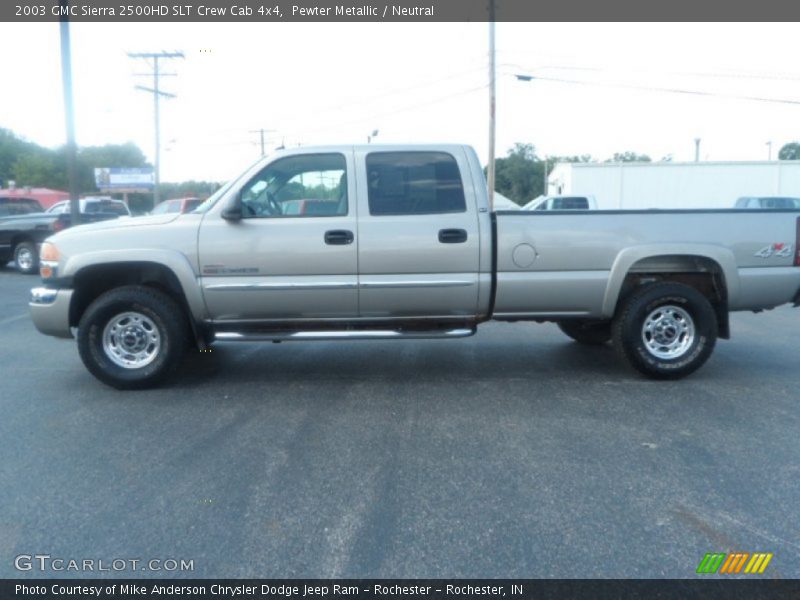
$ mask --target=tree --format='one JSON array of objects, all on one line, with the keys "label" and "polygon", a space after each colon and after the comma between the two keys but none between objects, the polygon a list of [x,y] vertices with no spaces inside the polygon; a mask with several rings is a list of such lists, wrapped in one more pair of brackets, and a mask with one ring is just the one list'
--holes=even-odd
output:
[{"label": "tree", "polygon": [[790,142],[781,147],[778,156],[779,160],[800,160],[800,142]]},{"label": "tree", "polygon": [[35,187],[45,187],[57,189],[65,189],[67,182],[66,170],[59,161],[56,153],[51,151],[23,154],[12,164],[11,171],[18,187],[26,186]]},{"label": "tree", "polygon": [[495,185],[496,191],[512,200],[518,204],[523,205],[543,193],[544,162],[536,156],[535,147],[531,144],[516,143],[506,157],[495,160]]},{"label": "tree", "polygon": [[5,186],[9,180],[15,180],[16,175],[14,169],[14,164],[24,158],[38,154],[43,153],[45,149],[16,136],[12,131],[0,128],[0,187]]},{"label": "tree", "polygon": [[644,154],[638,154],[634,152],[630,151],[626,151],[621,153],[614,153],[613,157],[604,162],[652,162],[652,159],[648,155]]}]

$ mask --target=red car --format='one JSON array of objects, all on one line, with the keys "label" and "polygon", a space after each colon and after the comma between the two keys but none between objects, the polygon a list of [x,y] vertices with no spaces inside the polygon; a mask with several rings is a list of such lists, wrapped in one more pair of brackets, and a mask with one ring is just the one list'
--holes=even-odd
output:
[{"label": "red car", "polygon": [[153,208],[150,214],[154,215],[170,213],[185,213],[190,212],[200,205],[202,201],[198,198],[194,197],[186,197],[188,198],[172,199],[163,201]]}]

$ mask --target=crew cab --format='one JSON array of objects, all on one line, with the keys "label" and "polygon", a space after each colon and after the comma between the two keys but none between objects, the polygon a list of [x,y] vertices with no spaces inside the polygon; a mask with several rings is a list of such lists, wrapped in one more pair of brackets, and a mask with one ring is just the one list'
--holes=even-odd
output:
[{"label": "crew cab", "polygon": [[[478,325],[488,320],[554,322],[571,338],[590,345],[613,341],[624,361],[652,378],[678,378],[697,370],[710,356],[718,338],[730,337],[729,311],[757,311],[800,300],[800,255],[797,251],[800,210],[541,211],[491,211],[481,164],[471,147],[458,145],[408,146],[366,145],[294,148],[260,160],[189,214],[168,214],[80,226],[51,236],[42,247],[42,286],[32,290],[30,308],[33,321],[42,334],[77,339],[79,353],[90,373],[116,388],[140,388],[157,384],[176,368],[190,343],[202,349],[215,342],[353,339],[458,338],[474,334]],[[318,203],[325,210],[298,214],[296,200]]]}]

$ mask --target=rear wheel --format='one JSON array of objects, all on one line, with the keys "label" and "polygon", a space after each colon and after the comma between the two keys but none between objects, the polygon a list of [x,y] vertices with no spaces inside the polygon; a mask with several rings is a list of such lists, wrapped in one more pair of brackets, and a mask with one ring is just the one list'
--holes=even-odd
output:
[{"label": "rear wheel", "polygon": [[157,290],[142,286],[127,286],[109,291],[97,298],[87,309],[80,321],[78,332],[78,345],[81,358],[88,370],[101,381],[118,389],[139,389],[153,386],[160,382],[178,366],[187,346],[188,326],[184,312],[171,297]]},{"label": "rear wheel", "polygon": [[27,274],[32,274],[37,272],[39,261],[38,252],[35,244],[26,240],[16,245],[14,252],[14,263],[15,267],[20,273]]},{"label": "rear wheel", "polygon": [[624,301],[613,323],[612,331],[614,343],[622,358],[640,372],[652,378],[673,379],[688,375],[702,366],[711,355],[717,339],[717,321],[715,311],[705,296],[692,287],[678,283],[664,282],[646,285],[635,291]]},{"label": "rear wheel", "polygon": [[563,320],[558,322],[558,326],[563,333],[579,343],[591,345],[601,345],[606,343],[611,340],[612,335],[611,330],[611,321],[571,320]]}]

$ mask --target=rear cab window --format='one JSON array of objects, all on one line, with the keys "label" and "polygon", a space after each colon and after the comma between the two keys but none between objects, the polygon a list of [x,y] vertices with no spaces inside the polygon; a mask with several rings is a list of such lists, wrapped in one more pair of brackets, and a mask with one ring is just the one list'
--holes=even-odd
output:
[{"label": "rear cab window", "polygon": [[456,159],[449,153],[438,151],[392,151],[388,152],[373,152],[366,155],[366,164],[369,212],[374,216],[407,215],[418,215],[466,212],[466,204],[461,175]]},{"label": "rear cab window", "polygon": [[36,199],[29,198],[22,198],[0,197],[0,216],[7,216],[22,215],[41,212],[44,210]]}]

